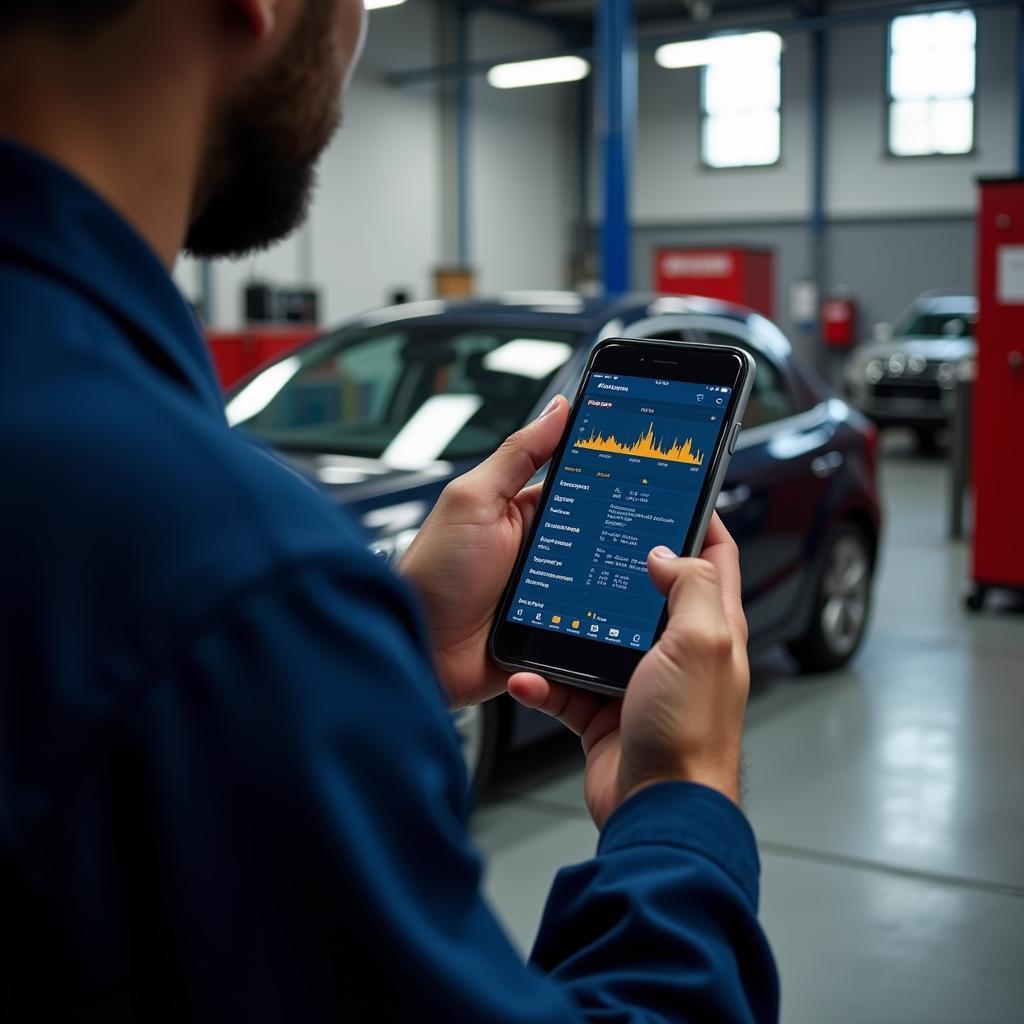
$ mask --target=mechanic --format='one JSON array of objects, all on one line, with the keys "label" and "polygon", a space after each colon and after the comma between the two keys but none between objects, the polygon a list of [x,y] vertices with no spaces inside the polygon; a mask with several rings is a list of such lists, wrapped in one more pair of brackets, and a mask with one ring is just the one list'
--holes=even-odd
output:
[{"label": "mechanic", "polygon": [[[604,702],[525,673],[507,679],[486,657],[488,627],[538,495],[525,484],[552,453],[568,417],[564,398],[446,491],[395,574],[366,550],[363,536],[307,483],[230,429],[201,331],[168,274],[181,248],[201,258],[246,253],[286,236],[305,215],[317,160],[340,119],[340,95],[361,50],[365,22],[361,0],[0,0],[0,450],[5,479],[0,522],[0,1016],[4,1021],[435,1021],[498,1024],[585,1021],[772,1021],[778,1016],[775,966],[756,918],[759,865],[753,835],[738,806],[740,735],[749,679],[736,547],[717,520],[700,559],[652,551],[649,573],[670,602],[669,628],[638,669],[624,702]],[[448,709],[506,691],[580,733],[586,754],[586,800],[601,833],[595,858],[562,871],[555,880],[529,965],[517,955],[480,894],[481,863],[467,836],[468,783]]]}]

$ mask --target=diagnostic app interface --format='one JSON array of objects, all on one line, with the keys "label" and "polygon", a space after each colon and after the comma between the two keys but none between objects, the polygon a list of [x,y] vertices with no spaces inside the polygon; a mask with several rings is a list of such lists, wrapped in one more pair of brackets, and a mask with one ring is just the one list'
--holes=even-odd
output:
[{"label": "diagnostic app interface", "polygon": [[640,650],[649,649],[665,602],[648,577],[645,558],[652,547],[662,544],[679,551],[686,536],[729,404],[731,388],[621,375],[593,374],[572,427],[569,440],[509,611],[508,621]]}]

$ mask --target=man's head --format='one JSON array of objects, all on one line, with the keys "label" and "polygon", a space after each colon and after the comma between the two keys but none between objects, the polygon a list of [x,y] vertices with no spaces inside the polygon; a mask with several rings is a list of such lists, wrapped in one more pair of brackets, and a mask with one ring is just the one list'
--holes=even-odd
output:
[{"label": "man's head", "polygon": [[270,245],[289,234],[304,218],[314,184],[316,164],[341,119],[341,92],[358,57],[365,25],[363,0],[0,0],[0,36],[45,33],[65,37],[81,50],[95,44],[97,53],[122,50],[137,46],[153,48],[154,58],[174,47],[179,68],[193,70],[197,62],[204,64],[204,102],[192,124],[202,129],[185,250],[197,256],[238,255]]}]

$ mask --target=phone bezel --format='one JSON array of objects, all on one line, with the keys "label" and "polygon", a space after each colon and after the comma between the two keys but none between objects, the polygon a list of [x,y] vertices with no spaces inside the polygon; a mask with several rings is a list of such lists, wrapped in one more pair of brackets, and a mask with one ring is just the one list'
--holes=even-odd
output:
[{"label": "phone bezel", "polygon": [[[570,431],[592,373],[611,373],[731,387],[730,399],[686,537],[679,553],[691,554],[702,541],[713,510],[712,494],[717,495],[730,454],[729,443],[752,386],[755,365],[750,354],[734,346],[653,340],[612,338],[602,341],[592,350],[571,406],[566,432],[549,464],[549,469],[537,510],[545,508],[555,476],[551,469],[561,464]],[[541,518],[538,513],[522,545],[516,564],[499,604],[489,642],[492,658],[509,671],[535,671],[549,678],[609,694],[622,695],[632,673],[646,652],[518,624],[506,618]],[[656,643],[667,622],[667,610],[663,610],[653,636]]]}]

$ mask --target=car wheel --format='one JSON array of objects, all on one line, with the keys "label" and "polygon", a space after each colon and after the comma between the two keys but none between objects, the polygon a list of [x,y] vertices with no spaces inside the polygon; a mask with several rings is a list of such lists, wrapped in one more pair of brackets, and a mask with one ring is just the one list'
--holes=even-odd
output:
[{"label": "car wheel", "polygon": [[474,803],[484,791],[492,773],[498,753],[501,721],[500,709],[495,699],[481,704],[452,710],[453,721],[465,761]]},{"label": "car wheel", "polygon": [[865,631],[870,609],[873,564],[871,548],[864,531],[852,522],[845,522],[832,532],[826,545],[816,586],[813,616],[806,634],[786,646],[805,673],[834,670],[848,662],[859,647]]}]

